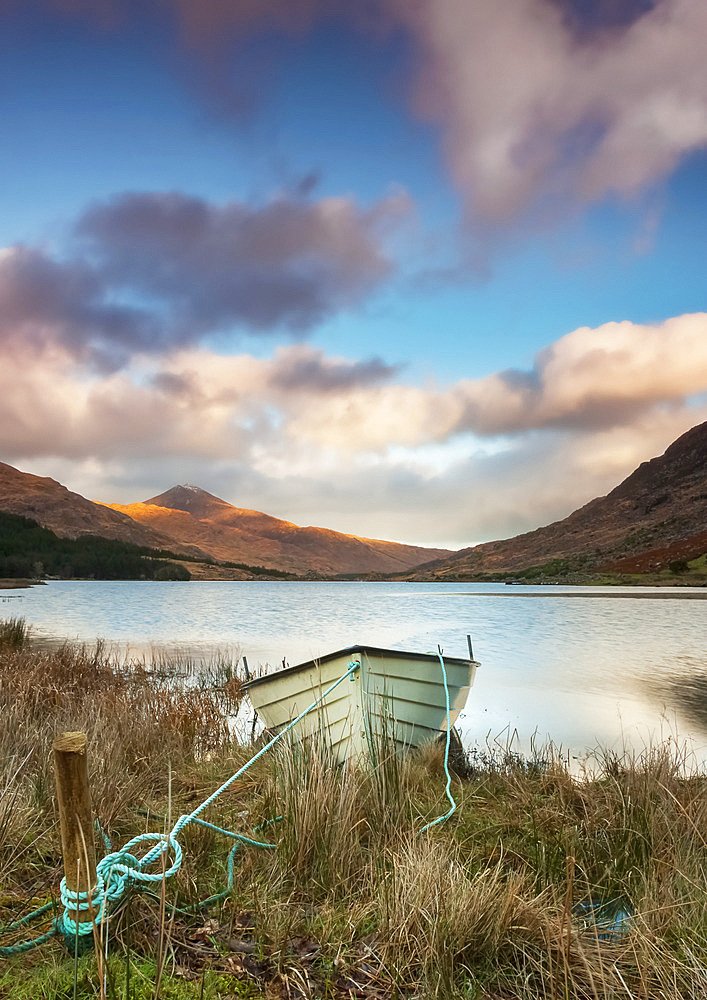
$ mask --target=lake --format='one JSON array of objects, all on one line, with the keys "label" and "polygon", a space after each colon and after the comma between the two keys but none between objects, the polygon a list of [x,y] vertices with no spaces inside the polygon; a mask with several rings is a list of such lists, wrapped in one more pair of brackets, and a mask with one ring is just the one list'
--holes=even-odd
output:
[{"label": "lake", "polygon": [[223,582],[61,582],[14,592],[22,597],[0,603],[0,616],[25,616],[37,638],[69,637],[91,642],[99,636],[131,656],[166,647],[200,659],[220,650],[247,655],[249,665],[293,663],[357,643],[424,651],[441,648],[450,656],[466,656],[466,633],[472,634],[475,657],[482,662],[460,725],[466,745],[502,742],[517,733],[517,748],[526,752],[532,739],[541,744],[549,738],[575,756],[597,746],[640,749],[650,742],[673,735],[690,741],[702,761],[707,753],[707,591],[688,588],[656,589],[503,586],[498,584]]}]

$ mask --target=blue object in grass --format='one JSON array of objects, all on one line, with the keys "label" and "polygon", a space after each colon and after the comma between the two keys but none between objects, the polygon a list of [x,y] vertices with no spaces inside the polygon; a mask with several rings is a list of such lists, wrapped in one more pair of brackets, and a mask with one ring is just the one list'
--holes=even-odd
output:
[{"label": "blue object in grass", "polygon": [[598,940],[615,943],[621,940],[629,933],[633,917],[633,911],[629,905],[619,900],[611,900],[605,901],[592,899],[578,903],[574,908],[575,916],[581,921],[583,928],[596,934]]}]

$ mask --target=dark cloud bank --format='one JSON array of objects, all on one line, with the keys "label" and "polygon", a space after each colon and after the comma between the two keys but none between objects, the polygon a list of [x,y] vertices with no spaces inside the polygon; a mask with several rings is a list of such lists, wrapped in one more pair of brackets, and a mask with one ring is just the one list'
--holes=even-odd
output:
[{"label": "dark cloud bank", "polygon": [[299,338],[332,313],[357,306],[394,272],[384,249],[385,234],[409,210],[406,196],[388,197],[366,210],[347,197],[316,200],[281,196],[261,206],[234,201],[221,206],[179,193],[128,193],[89,208],[76,223],[69,254],[61,258],[39,249],[18,245],[6,250],[0,258],[0,335],[7,341],[38,348],[53,340],[102,369],[118,369],[135,351],[160,352],[195,343],[212,333],[266,335],[286,331]]}]

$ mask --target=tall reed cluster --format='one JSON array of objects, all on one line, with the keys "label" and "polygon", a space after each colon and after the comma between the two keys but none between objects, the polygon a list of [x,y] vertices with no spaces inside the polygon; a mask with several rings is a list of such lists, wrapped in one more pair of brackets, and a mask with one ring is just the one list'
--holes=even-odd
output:
[{"label": "tall reed cluster", "polygon": [[[353,767],[335,769],[315,748],[286,748],[276,760],[267,795],[286,818],[275,855],[262,859],[260,899],[268,898],[268,921],[262,933],[270,948],[277,950],[293,932],[323,935],[329,962],[347,951],[354,968],[375,969],[377,986],[384,982],[392,995],[455,998],[634,998],[644,1000],[696,1000],[707,993],[707,779],[673,742],[620,758],[604,756],[579,776],[570,774],[563,760],[549,748],[545,758],[530,764],[504,752],[471,762],[454,786],[460,810],[447,825],[420,836],[419,827],[444,808],[440,747],[380,760],[376,770]],[[348,982],[366,984],[366,976],[353,973]]]}]

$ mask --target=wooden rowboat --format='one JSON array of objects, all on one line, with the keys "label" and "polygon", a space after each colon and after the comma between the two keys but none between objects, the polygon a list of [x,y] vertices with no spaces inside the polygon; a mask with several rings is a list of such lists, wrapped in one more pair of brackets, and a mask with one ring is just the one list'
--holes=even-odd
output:
[{"label": "wooden rowboat", "polygon": [[[244,685],[253,706],[271,733],[276,734],[298,716],[350,669],[350,674],[311,712],[296,724],[293,733],[300,738],[318,734],[324,737],[338,761],[368,754],[372,738],[384,736],[393,740],[399,748],[415,747],[446,732],[448,721],[442,665],[438,653],[419,653],[357,645],[251,680]],[[478,664],[476,660],[443,656],[449,696],[449,726],[453,726],[468,697]]]}]

